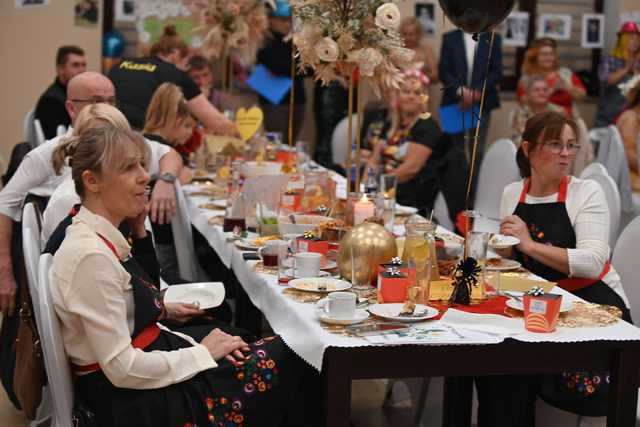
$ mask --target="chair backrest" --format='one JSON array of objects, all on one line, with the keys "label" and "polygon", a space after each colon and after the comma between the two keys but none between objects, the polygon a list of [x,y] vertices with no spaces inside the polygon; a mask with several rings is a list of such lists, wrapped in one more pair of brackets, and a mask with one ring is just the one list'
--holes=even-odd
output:
[{"label": "chair backrest", "polygon": [[334,129],[331,142],[332,146],[332,160],[334,164],[343,164],[347,161],[348,150],[351,148],[352,144],[355,140],[357,132],[357,115],[353,114],[352,117],[352,133],[350,141],[347,143],[348,131],[348,116],[342,119]]},{"label": "chair backrest", "polygon": [[42,248],[40,236],[42,220],[39,209],[35,203],[30,202],[24,205],[21,224],[22,230],[22,243],[29,290],[37,320],[39,315],[37,307],[39,306],[38,293],[38,285],[39,281],[38,274],[38,264]]},{"label": "chair backrest", "polygon": [[35,141],[36,147],[42,145],[46,140],[41,124],[39,120],[40,119],[34,119],[35,139]]},{"label": "chair backrest", "polygon": [[194,246],[189,209],[184,193],[178,180],[175,181],[176,202],[177,206],[176,213],[171,222],[174,239],[174,243],[180,276],[189,281],[194,282],[198,281],[199,272]]},{"label": "chair backrest", "polygon": [[454,231],[454,225],[450,217],[447,203],[443,193],[439,191],[436,197],[434,204],[434,215],[440,225],[450,231]]},{"label": "chair backrest", "polygon": [[632,319],[636,325],[640,325],[640,285],[640,272],[638,269],[638,253],[640,253],[640,239],[637,238],[640,236],[640,217],[636,217],[621,233],[613,251],[612,264],[615,269],[621,278],[623,287],[630,303]]},{"label": "chair backrest", "polygon": [[23,140],[29,143],[32,148],[36,148],[35,129],[34,124],[35,110],[33,109],[28,111],[25,116],[23,122]]},{"label": "chair backrest", "polygon": [[606,174],[608,175],[607,169],[601,163],[597,162],[594,162],[590,164],[581,172],[580,177],[582,179],[588,179],[586,178],[595,174]]},{"label": "chair backrest", "polygon": [[55,312],[52,301],[49,284],[49,271],[51,266],[52,258],[51,254],[44,254],[40,257],[39,268],[40,285],[39,290],[39,308],[41,322],[40,331],[40,337],[43,351],[48,382],[53,402],[53,425],[57,427],[72,426],[72,413],[74,398],[71,373],[67,355],[64,347],[59,320]]},{"label": "chair backrest", "polygon": [[479,170],[477,187],[474,208],[485,216],[495,218],[500,217],[500,205],[503,191],[506,186],[511,183],[521,179],[520,173],[516,161],[516,154],[517,150],[515,144],[507,139],[501,139],[493,143],[485,155]]},{"label": "chair backrest", "polygon": [[610,223],[609,232],[609,244],[612,249],[615,245],[618,237],[622,212],[621,199],[618,187],[614,181],[609,175],[604,168],[592,167],[594,165],[600,165],[597,163],[593,163],[582,172],[581,179],[588,179],[596,181],[602,188],[606,198],[609,211],[609,219]]}]

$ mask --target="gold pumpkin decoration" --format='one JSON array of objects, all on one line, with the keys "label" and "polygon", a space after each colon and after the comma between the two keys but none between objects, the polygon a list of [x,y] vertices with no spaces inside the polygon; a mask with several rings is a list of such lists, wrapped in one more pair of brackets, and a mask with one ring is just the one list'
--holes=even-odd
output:
[{"label": "gold pumpkin decoration", "polygon": [[350,281],[352,280],[351,257],[351,249],[353,248],[354,261],[356,274],[356,278],[362,283],[365,279],[368,270],[372,282],[377,280],[377,269],[379,264],[386,262],[397,255],[397,247],[395,241],[395,237],[381,225],[374,223],[364,223],[352,228],[341,240],[338,261],[339,270],[342,277]]}]

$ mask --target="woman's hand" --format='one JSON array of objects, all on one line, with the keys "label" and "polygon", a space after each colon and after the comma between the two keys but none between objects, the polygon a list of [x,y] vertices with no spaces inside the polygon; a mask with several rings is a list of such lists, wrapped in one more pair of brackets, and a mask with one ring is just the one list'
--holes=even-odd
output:
[{"label": "woman's hand", "polygon": [[504,218],[501,222],[500,233],[504,235],[517,237],[521,242],[516,246],[518,250],[526,253],[526,249],[533,241],[531,237],[526,223],[517,215],[511,215]]},{"label": "woman's hand", "polygon": [[197,305],[193,304],[181,303],[165,303],[166,316],[167,320],[169,320],[178,324],[183,324],[187,322],[193,318],[203,315],[204,311],[200,309]]},{"label": "woman's hand", "polygon": [[249,346],[239,336],[232,336],[216,328],[205,337],[201,342],[209,351],[212,357],[217,361],[223,358],[227,359],[231,363],[235,365],[242,365],[246,357],[243,352],[248,353],[250,350]]},{"label": "woman's hand", "polygon": [[148,200],[147,200],[142,211],[135,217],[127,218],[127,222],[128,222],[131,228],[132,232],[134,238],[141,239],[147,236],[145,225],[145,220],[149,213],[150,208],[150,204]]}]

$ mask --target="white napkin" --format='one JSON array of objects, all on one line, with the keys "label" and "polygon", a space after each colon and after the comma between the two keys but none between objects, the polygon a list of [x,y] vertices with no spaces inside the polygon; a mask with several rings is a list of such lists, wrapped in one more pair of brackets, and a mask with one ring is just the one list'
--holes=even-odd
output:
[{"label": "white napkin", "polygon": [[504,316],[491,314],[482,314],[470,313],[450,308],[442,317],[442,322],[457,328],[480,332],[492,335],[500,335],[504,336],[518,334],[524,332],[524,324],[523,319],[518,319],[508,318]]}]

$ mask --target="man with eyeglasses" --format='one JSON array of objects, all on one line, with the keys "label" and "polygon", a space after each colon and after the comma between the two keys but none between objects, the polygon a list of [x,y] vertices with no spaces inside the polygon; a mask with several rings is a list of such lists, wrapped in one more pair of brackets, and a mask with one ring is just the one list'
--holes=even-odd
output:
[{"label": "man with eyeglasses", "polygon": [[55,80],[40,97],[35,109],[35,119],[39,120],[46,139],[53,139],[57,134],[57,128],[61,125],[67,127],[71,124],[71,119],[68,114],[65,105],[67,98],[67,85],[70,79],[86,70],[87,64],[83,50],[76,46],[70,45],[60,47],[57,52],[56,59],[56,69],[57,75]]},{"label": "man with eyeglasses", "polygon": [[[12,221],[21,221],[22,205],[28,193],[48,198],[53,192],[70,175],[70,168],[66,167],[60,175],[55,174],[52,163],[52,155],[60,140],[73,134],[71,126],[65,135],[53,138],[29,152],[22,161],[12,178],[0,192],[0,312],[5,316],[11,316],[15,309],[15,294],[16,286],[11,254]],[[161,224],[168,223],[175,213],[175,195],[173,182],[182,165],[182,160],[179,154],[171,148],[153,141],[147,141],[149,152],[149,162],[150,172],[159,178],[151,196],[151,220]],[[115,103],[115,89],[110,80],[101,74],[93,72],[84,72],[72,78],[69,82],[67,89],[66,109],[73,124],[82,109],[92,103],[100,102]]]}]

